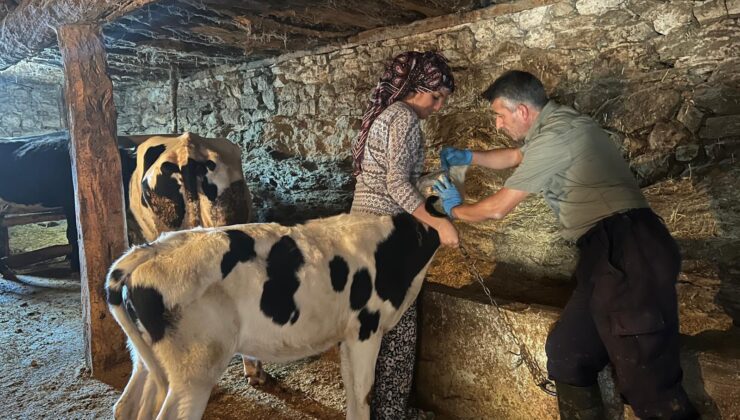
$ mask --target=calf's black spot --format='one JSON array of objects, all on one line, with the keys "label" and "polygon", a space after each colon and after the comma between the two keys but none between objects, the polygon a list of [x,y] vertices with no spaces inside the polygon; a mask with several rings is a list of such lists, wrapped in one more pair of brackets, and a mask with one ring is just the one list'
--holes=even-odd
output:
[{"label": "calf's black spot", "polygon": [[386,239],[378,245],[375,254],[376,271],[375,288],[380,299],[389,300],[397,310],[401,305],[414,279],[429,261],[440,244],[438,233],[433,229],[426,229],[408,213],[402,213],[393,217],[394,229]]},{"label": "calf's black spot", "polygon": [[115,269],[110,273],[110,277],[115,283],[120,282],[123,276],[123,270],[119,269]]},{"label": "calf's black spot", "polygon": [[106,300],[108,304],[113,306],[117,306],[121,305],[122,301],[122,294],[121,290],[116,288],[106,287]]},{"label": "calf's black spot", "polygon": [[359,338],[360,341],[364,341],[368,339],[371,335],[377,331],[379,323],[379,311],[371,312],[368,311],[367,308],[363,308],[361,312],[358,315],[358,319],[360,323]]},{"label": "calf's black spot", "polygon": [[154,344],[163,338],[165,333],[166,329],[172,326],[172,319],[171,315],[164,304],[162,295],[155,288],[145,287],[130,287],[124,300],[126,308],[132,321],[138,320],[150,336]]},{"label": "calf's black spot", "polygon": [[242,231],[236,230],[227,230],[225,232],[229,239],[229,250],[223,255],[221,263],[222,278],[226,278],[236,265],[239,262],[246,262],[255,257],[256,253],[254,247],[255,243],[254,239]]},{"label": "calf's black spot", "polygon": [[109,276],[109,283],[113,283],[105,287],[106,295],[106,300],[109,305],[117,306],[122,304],[122,294],[121,289],[119,284],[123,278],[124,272],[120,269],[114,269]]},{"label": "calf's black spot", "polygon": [[370,275],[367,269],[359,269],[354,275],[350,293],[350,305],[353,310],[358,310],[364,307],[367,303],[371,296],[372,290],[372,285]]},{"label": "calf's black spot", "polygon": [[347,262],[340,256],[335,256],[329,263],[330,272],[332,287],[335,292],[339,292],[343,291],[346,285],[349,273],[349,268]]},{"label": "calf's black spot", "polygon": [[295,241],[290,236],[282,236],[272,247],[267,258],[267,281],[265,282],[260,302],[261,311],[279,325],[284,325],[289,322],[295,323],[300,315],[294,299],[294,295],[300,285],[297,272],[304,263],[304,258]]}]

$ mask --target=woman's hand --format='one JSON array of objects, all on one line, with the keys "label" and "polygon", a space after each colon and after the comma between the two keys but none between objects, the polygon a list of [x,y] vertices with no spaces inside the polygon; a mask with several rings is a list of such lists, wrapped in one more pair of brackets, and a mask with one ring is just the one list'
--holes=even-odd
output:
[{"label": "woman's hand", "polygon": [[442,219],[437,219],[441,222],[435,228],[439,234],[441,245],[456,248],[459,246],[459,235],[457,230],[453,224],[451,223],[449,219],[444,218]]}]

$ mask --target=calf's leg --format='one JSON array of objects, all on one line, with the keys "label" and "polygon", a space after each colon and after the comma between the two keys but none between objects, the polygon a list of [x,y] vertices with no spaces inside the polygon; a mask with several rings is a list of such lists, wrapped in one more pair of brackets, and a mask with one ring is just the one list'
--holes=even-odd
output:
[{"label": "calf's leg", "polygon": [[134,362],[132,374],[121,396],[114,406],[114,419],[131,419],[135,418],[138,412],[138,405],[142,398],[145,385],[147,381],[148,372],[143,364],[139,359]]},{"label": "calf's leg", "polygon": [[201,419],[206,408],[212,387],[216,384],[214,380],[213,383],[203,381],[184,384],[182,383],[172,384],[168,392],[161,410],[156,419],[159,420],[197,420]]},{"label": "calf's leg", "polygon": [[167,392],[167,389],[160,389],[160,388],[154,379],[152,374],[146,374],[138,412],[136,419],[139,420],[149,420],[155,417],[156,413],[158,413],[163,402],[165,393]]},{"label": "calf's leg", "polygon": [[347,419],[358,420],[370,420],[370,394],[374,381],[375,364],[380,346],[381,334],[374,334],[364,341],[349,340],[342,343],[340,351],[342,375],[346,391],[347,407]]},{"label": "calf's leg", "polygon": [[250,356],[242,355],[242,359],[243,363],[244,373],[247,378],[249,385],[256,386],[263,385],[267,379],[267,375],[262,366],[261,361],[256,358]]}]

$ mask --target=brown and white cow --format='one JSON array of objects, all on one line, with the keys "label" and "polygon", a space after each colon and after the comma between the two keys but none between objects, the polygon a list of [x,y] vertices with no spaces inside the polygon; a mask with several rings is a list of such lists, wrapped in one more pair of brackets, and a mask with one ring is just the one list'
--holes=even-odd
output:
[{"label": "brown and white cow", "polygon": [[193,228],[197,226],[212,227],[248,222],[251,208],[251,197],[246,184],[241,165],[241,152],[238,146],[223,138],[205,138],[186,132],[179,136],[151,136],[136,147],[136,166],[129,184],[129,208],[145,240],[151,241],[164,232]]},{"label": "brown and white cow", "polygon": [[[241,153],[238,146],[223,138],[203,138],[189,132],[178,136],[119,136],[123,182],[130,214],[141,229],[145,240],[153,240],[162,232],[199,226],[212,227],[248,222],[251,209],[251,198],[241,169]],[[73,270],[79,267],[75,205],[69,150],[70,136],[68,130],[39,135],[14,138],[0,138],[0,214],[37,211],[62,206],[67,220],[67,238],[74,251],[70,257]]]}]

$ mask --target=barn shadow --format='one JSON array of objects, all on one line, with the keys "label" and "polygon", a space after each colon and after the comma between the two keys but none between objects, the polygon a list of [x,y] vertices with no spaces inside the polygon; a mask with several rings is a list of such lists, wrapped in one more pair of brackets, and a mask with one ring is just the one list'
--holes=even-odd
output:
[{"label": "barn shadow", "polygon": [[270,377],[265,384],[255,387],[248,385],[242,371],[241,357],[235,357],[219,383],[213,390],[204,418],[209,419],[228,419],[249,418],[278,420],[307,416],[311,418],[334,420],[345,419],[345,413],[340,408],[344,400],[344,389],[336,384],[340,384],[337,355],[335,351],[329,351],[323,354],[311,357],[294,362],[281,364],[265,364],[265,369]]}]

